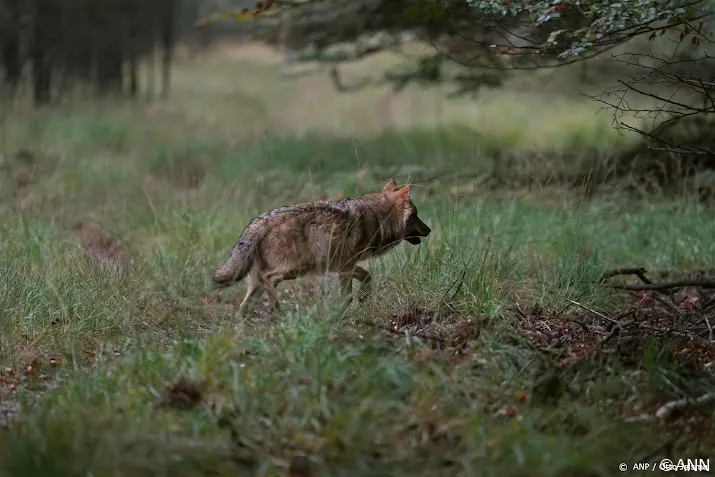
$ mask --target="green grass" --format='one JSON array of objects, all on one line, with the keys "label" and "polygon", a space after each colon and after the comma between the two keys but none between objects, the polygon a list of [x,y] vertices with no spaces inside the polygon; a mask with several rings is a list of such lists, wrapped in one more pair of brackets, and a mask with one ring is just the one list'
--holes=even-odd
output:
[{"label": "green grass", "polygon": [[[666,422],[628,422],[629,417],[652,414],[666,401],[702,394],[713,386],[712,367],[705,366],[712,344],[685,355],[683,335],[663,332],[662,310],[639,309],[637,317],[647,326],[628,328],[599,349],[610,318],[634,305],[634,299],[597,282],[605,270],[624,265],[682,273],[715,267],[711,209],[688,194],[636,200],[622,192],[585,198],[580,190],[547,183],[550,175],[565,171],[581,175],[596,165],[591,151],[615,149],[624,144],[588,112],[567,120],[554,109],[530,116],[517,109],[513,122],[506,112],[488,123],[447,120],[436,127],[420,121],[339,134],[323,124],[335,116],[357,125],[340,102],[324,91],[325,116],[313,118],[304,111],[305,131],[289,126],[259,131],[280,114],[281,101],[294,97],[296,86],[278,84],[269,65],[219,57],[203,60],[216,69],[208,82],[196,77],[197,67],[179,66],[174,100],[163,103],[77,106],[23,113],[3,125],[0,192],[0,424],[6,403],[23,405],[8,431],[0,431],[0,476],[137,475],[617,475],[618,463],[643,461],[668,443],[670,458],[707,457],[715,438],[708,422],[714,411],[707,405]],[[419,247],[405,245],[371,264],[376,293],[347,311],[337,308],[335,289],[318,294],[316,278],[283,285],[283,312],[234,321],[231,312],[243,295],[243,284],[217,293],[208,280],[250,218],[272,207],[328,195],[352,196],[380,188],[389,177],[415,182],[414,199],[433,232]],[[90,231],[90,240],[75,236],[76,223],[97,222],[102,235],[115,238],[130,259],[118,267],[104,266],[96,256],[112,248]],[[678,314],[679,324],[701,333],[704,320]],[[192,383],[198,387],[196,403],[181,407]],[[542,123],[555,118],[571,127],[552,131]],[[489,179],[503,178],[515,188],[486,186]],[[563,108],[574,115],[586,107],[570,105],[566,96]],[[247,130],[243,112],[250,109],[256,116]]]},{"label": "green grass", "polygon": [[[498,356],[505,351],[498,343],[487,344],[484,361],[478,370],[441,363],[417,364],[380,337],[343,336],[340,317],[315,307],[305,313],[288,314],[268,332],[240,344],[223,334],[208,341],[183,340],[164,352],[137,351],[107,374],[102,364],[89,377],[66,384],[54,393],[33,416],[33,427],[20,429],[21,438],[5,445],[7,468],[19,475],[73,475],[88,468],[101,476],[132,471],[148,475],[161,468],[172,475],[196,475],[210,470],[223,475],[254,469],[258,475],[270,475],[306,454],[318,470],[344,471],[354,475],[412,475],[429,470],[445,476],[456,472],[517,475],[590,474],[608,476],[619,461],[649,448],[638,433],[649,430],[638,425],[623,430],[600,409],[599,399],[562,399],[558,406],[529,411],[518,422],[492,418],[490,411],[514,400],[513,394],[524,387],[513,363],[509,370]],[[216,415],[207,408],[183,412],[163,408],[155,396],[180,375],[201,381],[205,393],[224,409]],[[228,461],[232,429],[237,433],[236,463]],[[611,395],[626,391],[623,383],[596,382],[600,385],[611,384]],[[67,413],[66,409],[85,409],[76,415]]]}]

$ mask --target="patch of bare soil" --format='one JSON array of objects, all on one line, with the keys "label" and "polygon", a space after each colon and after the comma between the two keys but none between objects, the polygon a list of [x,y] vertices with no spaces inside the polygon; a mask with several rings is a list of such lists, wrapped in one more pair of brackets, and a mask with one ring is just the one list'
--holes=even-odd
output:
[{"label": "patch of bare soil", "polygon": [[0,429],[8,429],[17,419],[20,412],[20,404],[17,393],[22,392],[31,402],[38,399],[47,392],[54,390],[60,381],[58,367],[62,361],[62,356],[54,356],[41,360],[35,360],[24,366],[22,370],[18,370],[11,368],[0,369]]},{"label": "patch of bare soil", "polygon": [[433,361],[439,357],[445,357],[450,364],[457,364],[471,355],[473,351],[472,346],[479,337],[481,332],[489,326],[490,322],[487,317],[467,315],[452,311],[447,307],[434,310],[416,306],[409,306],[393,314],[387,324],[375,322],[363,322],[363,324],[387,333],[404,343],[407,336],[411,340],[417,339],[427,346],[416,353],[415,358],[421,362]]},{"label": "patch of bare soil", "polygon": [[185,410],[192,409],[199,405],[203,398],[203,392],[200,383],[183,377],[181,377],[173,384],[167,388],[164,394],[162,403],[169,407]]},{"label": "patch of bare soil", "polygon": [[110,235],[103,231],[101,226],[95,222],[90,220],[77,222],[72,228],[75,239],[82,249],[90,262],[96,263],[103,269],[109,267],[115,267],[129,259],[129,254],[117,238]]},{"label": "patch of bare soil", "polygon": [[[418,337],[422,337],[431,342],[438,349],[450,349],[456,354],[469,351],[469,344],[478,338],[482,329],[488,324],[487,318],[442,311],[433,311],[418,307],[411,306],[400,312],[393,315],[390,324],[392,330],[404,335],[405,330]],[[440,326],[429,326],[438,321]]]}]

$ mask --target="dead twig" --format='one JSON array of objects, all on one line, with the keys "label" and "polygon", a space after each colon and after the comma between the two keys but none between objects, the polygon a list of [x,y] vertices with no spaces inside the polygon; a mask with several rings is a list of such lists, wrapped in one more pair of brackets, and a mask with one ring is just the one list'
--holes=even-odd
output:
[{"label": "dead twig", "polygon": [[607,320],[611,321],[612,319],[601,313],[597,311],[587,307],[576,301],[572,300],[567,300],[571,303],[579,307],[596,315],[606,320]]},{"label": "dead twig", "polygon": [[[572,300],[568,300],[569,302],[561,308],[558,312],[553,318],[555,319],[562,315],[572,304],[577,303],[577,302]],[[584,291],[578,296],[577,300],[580,300],[586,292]]]},{"label": "dead twig", "polygon": [[[366,321],[361,322],[370,326],[389,332],[389,333],[403,337],[404,335],[404,329],[400,329],[377,323]],[[419,338],[424,340],[437,342],[441,344],[446,346],[447,344],[446,340],[437,336],[431,335],[426,334],[418,332],[412,332],[413,335]]]},{"label": "dead twig", "polygon": [[639,308],[632,308],[620,313],[613,318],[609,318],[609,322],[606,326],[606,331],[610,331],[614,326],[622,324],[620,320],[630,316],[636,312]]},{"label": "dead twig", "polygon": [[676,336],[703,343],[707,343],[706,339],[696,334],[691,332],[674,329],[663,329],[645,324],[640,322],[639,326],[644,329],[645,329],[666,335],[670,334]]},{"label": "dead twig", "polygon": [[705,404],[711,401],[715,400],[715,393],[707,393],[695,399],[682,399],[669,402],[660,407],[655,414],[656,418],[663,420],[668,418],[674,411],[683,409],[691,405],[696,405],[694,406]]},{"label": "dead twig", "polygon": [[620,331],[624,328],[633,324],[637,321],[633,319],[625,322],[619,323],[612,328],[610,332],[601,339],[598,343],[599,348],[606,344],[609,341]]},{"label": "dead twig", "polygon": [[651,284],[652,282],[646,277],[647,269],[640,267],[642,268],[622,268],[610,270],[604,273],[599,281],[603,282],[607,280],[616,276],[631,275],[635,275],[642,281],[646,284]]},{"label": "dead twig", "polygon": [[532,364],[536,361],[537,357],[533,357],[517,374],[517,377],[522,375]]},{"label": "dead twig", "polygon": [[638,310],[636,308],[632,308],[624,312],[620,313],[614,318],[609,318],[610,322],[609,333],[602,338],[598,343],[598,347],[599,349],[614,337],[618,332],[623,330],[624,328],[633,324],[637,321],[635,318],[625,322],[621,322],[622,319],[632,315]]},{"label": "dead twig", "polygon": [[529,318],[521,308],[518,304],[514,307],[517,312],[523,319],[528,320]]},{"label": "dead twig", "polygon": [[653,283],[646,275],[647,271],[644,267],[632,268],[622,268],[610,270],[604,273],[599,281],[601,283],[613,277],[627,275],[635,275],[644,283],[639,285],[616,284],[610,286],[614,288],[630,291],[654,291],[663,292],[677,288],[688,287],[715,288],[715,280],[693,279],[679,280],[661,283]]},{"label": "dead twig", "polygon": [[660,303],[671,310],[672,311],[671,316],[678,316],[682,315],[682,312],[677,307],[674,303],[672,303],[673,299],[669,296],[671,300],[671,301],[668,301],[658,296],[654,295],[651,297],[656,301]]},{"label": "dead twig", "polygon": [[713,339],[713,329],[709,321],[707,315],[706,317],[705,315],[704,320],[708,329],[709,335],[709,340],[712,344],[714,342]]},{"label": "dead twig", "polygon": [[584,309],[585,310],[595,314],[600,317],[616,325],[621,324],[620,320],[634,313],[637,309],[630,309],[620,313],[613,318],[605,315],[597,311],[587,307],[575,301],[569,300],[574,304]]},{"label": "dead twig", "polygon": [[633,314],[637,311],[637,308],[632,308],[630,309],[620,313],[613,318],[613,320],[617,323],[622,319],[627,317]]},{"label": "dead twig", "polygon": [[583,331],[587,333],[591,331],[588,327],[588,326],[581,322],[577,320],[568,320],[571,322],[576,324],[580,326]]}]

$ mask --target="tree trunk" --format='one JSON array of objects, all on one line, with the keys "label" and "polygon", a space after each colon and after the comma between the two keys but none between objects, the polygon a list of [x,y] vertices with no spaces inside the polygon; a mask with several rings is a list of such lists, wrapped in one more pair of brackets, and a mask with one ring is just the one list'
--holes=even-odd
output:
[{"label": "tree trunk", "polygon": [[105,46],[100,52],[97,64],[97,73],[96,80],[100,93],[106,94],[109,93],[121,93],[123,85],[123,57],[121,47],[115,44]]},{"label": "tree trunk", "polygon": [[128,53],[129,79],[129,94],[133,99],[138,95],[139,87],[138,71],[139,69],[140,51],[143,40],[146,38],[142,31],[146,28],[146,18],[143,13],[141,0],[131,0],[129,7],[130,16],[127,19],[127,35],[126,46]]},{"label": "tree trunk", "polygon": [[49,103],[51,99],[51,85],[54,48],[53,42],[58,39],[55,33],[57,14],[55,0],[35,0],[34,21],[31,50],[33,75],[33,96],[35,103],[39,105]]},{"label": "tree trunk", "polygon": [[128,25],[127,20],[131,13],[126,11],[125,2],[114,0],[103,2],[100,14],[102,30],[98,34],[100,42],[98,46],[96,72],[96,83],[100,94],[121,94],[124,86],[124,62],[127,52],[126,47],[127,29]]},{"label": "tree trunk", "polygon": [[5,22],[3,26],[5,33],[3,40],[2,53],[2,60],[5,71],[5,76],[4,81],[11,88],[14,93],[19,83],[22,69],[20,34],[20,15],[19,0],[6,0],[3,15]]},{"label": "tree trunk", "polygon": [[163,50],[162,65],[162,97],[166,98],[169,95],[171,68],[173,60],[173,51],[175,40],[176,19],[175,18],[176,9],[174,0],[165,0],[163,3],[163,10],[161,30],[161,42]]},{"label": "tree trunk", "polygon": [[129,87],[130,89],[129,93],[132,98],[134,98],[137,96],[139,87],[138,80],[138,60],[135,54],[130,60],[130,83]]}]

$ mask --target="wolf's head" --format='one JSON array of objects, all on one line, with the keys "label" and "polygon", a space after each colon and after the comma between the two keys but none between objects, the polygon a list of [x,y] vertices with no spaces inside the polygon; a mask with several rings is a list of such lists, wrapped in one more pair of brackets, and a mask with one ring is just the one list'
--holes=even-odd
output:
[{"label": "wolf's head", "polygon": [[431,230],[418,216],[417,208],[412,201],[410,195],[411,183],[398,188],[394,179],[390,179],[384,187],[382,192],[393,204],[396,215],[400,221],[400,236],[405,240],[414,245],[421,244],[421,238],[426,237],[430,234]]}]

